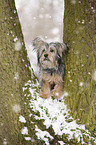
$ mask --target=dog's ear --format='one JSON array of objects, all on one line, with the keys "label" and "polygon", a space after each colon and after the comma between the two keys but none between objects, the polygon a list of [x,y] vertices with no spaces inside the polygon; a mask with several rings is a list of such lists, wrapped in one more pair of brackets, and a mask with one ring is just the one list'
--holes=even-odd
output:
[{"label": "dog's ear", "polygon": [[62,50],[66,52],[67,50],[67,45],[64,43],[60,43],[62,47]]},{"label": "dog's ear", "polygon": [[59,55],[62,57],[62,54],[66,52],[67,52],[67,47],[65,43],[57,43]]},{"label": "dog's ear", "polygon": [[39,47],[45,43],[40,37],[36,37],[33,41],[33,46],[38,49]]}]

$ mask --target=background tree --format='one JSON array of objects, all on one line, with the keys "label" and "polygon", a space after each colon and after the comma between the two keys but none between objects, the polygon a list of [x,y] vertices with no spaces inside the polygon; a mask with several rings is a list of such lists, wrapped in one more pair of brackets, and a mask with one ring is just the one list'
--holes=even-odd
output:
[{"label": "background tree", "polygon": [[86,126],[94,137],[96,137],[96,1],[94,0],[77,0],[79,1],[73,0],[65,0],[65,6],[64,27],[64,42],[66,42],[69,46],[69,53],[66,59],[65,58],[66,69],[65,80],[64,84],[65,84],[64,88],[69,94],[67,98],[66,96],[66,102],[68,106],[72,111],[72,115],[76,120],[77,118],[77,123],[85,124]]}]

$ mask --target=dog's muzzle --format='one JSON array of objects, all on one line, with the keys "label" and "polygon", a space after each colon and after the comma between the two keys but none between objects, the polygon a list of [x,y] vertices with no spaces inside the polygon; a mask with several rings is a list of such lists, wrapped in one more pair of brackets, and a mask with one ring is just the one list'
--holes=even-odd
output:
[{"label": "dog's muzzle", "polygon": [[49,60],[47,52],[45,55],[44,53],[44,60],[50,61]]}]

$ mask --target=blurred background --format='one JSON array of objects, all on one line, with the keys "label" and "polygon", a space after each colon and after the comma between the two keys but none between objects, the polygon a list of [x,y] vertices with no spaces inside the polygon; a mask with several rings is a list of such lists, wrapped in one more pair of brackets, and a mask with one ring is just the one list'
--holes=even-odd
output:
[{"label": "blurred background", "polygon": [[47,41],[58,41],[62,42],[63,40],[63,24],[64,6],[64,1],[62,0],[46,0],[46,3],[45,0],[27,0],[29,1],[23,0],[15,0],[15,4],[18,12],[19,18],[21,25],[23,34],[26,47],[28,55],[29,58],[31,63],[31,66],[34,70],[36,75],[36,72],[38,72],[38,69],[36,65],[37,63],[36,54],[37,53],[31,50],[33,50],[32,45],[32,41],[35,37],[39,36],[43,38]]},{"label": "blurred background", "polygon": [[45,0],[28,0],[30,1],[22,0],[15,0],[16,6],[19,16],[20,21],[22,26],[22,30],[24,35],[25,41],[27,43],[31,43],[32,39],[33,39],[37,36],[41,36],[46,39],[57,41],[62,41],[62,37],[63,33],[62,31],[63,27],[63,18],[64,12],[63,5],[63,0],[46,0],[46,3]]}]

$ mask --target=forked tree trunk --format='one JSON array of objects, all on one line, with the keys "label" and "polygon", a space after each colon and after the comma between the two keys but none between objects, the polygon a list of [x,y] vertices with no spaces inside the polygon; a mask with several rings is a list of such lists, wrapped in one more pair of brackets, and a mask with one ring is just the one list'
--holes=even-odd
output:
[{"label": "forked tree trunk", "polygon": [[66,42],[69,46],[69,52],[67,56],[67,58],[65,58],[66,71],[65,72],[65,78],[64,85],[65,83],[64,89],[67,93],[68,91],[68,96],[66,98],[66,102],[68,106],[68,108],[72,110],[72,114],[74,119],[77,119],[77,122],[80,123],[85,124],[86,126],[94,137],[96,136],[96,1],[94,0],[65,0],[65,7],[64,28],[64,42]]},{"label": "forked tree trunk", "polygon": [[[0,86],[1,84],[0,101],[0,109],[1,113],[0,124],[0,145],[4,144],[15,145],[22,145],[29,144],[27,145],[36,144],[44,144],[44,140],[38,140],[36,136],[35,129],[35,125],[38,125],[41,130],[49,132],[50,135],[53,136],[53,140],[50,140],[50,144],[55,144],[59,142],[57,141],[62,141],[68,144],[72,143],[76,143],[75,140],[68,141],[66,135],[58,136],[60,135],[55,135],[54,131],[51,126],[47,130],[43,122],[45,120],[36,120],[34,116],[36,115],[39,116],[39,112],[33,112],[29,105],[31,97],[29,90],[31,82],[29,85],[25,86],[26,82],[31,81],[31,74],[29,68],[30,65],[27,59],[27,55],[24,44],[21,30],[17,13],[15,8],[15,4],[13,0],[0,0],[0,24],[1,28],[0,41],[0,57],[1,69],[0,73],[1,79]],[[95,38],[96,40],[95,29],[96,24],[95,22],[94,3],[88,3],[88,0],[77,1],[75,0],[65,0],[65,6],[64,29],[64,42],[68,42],[69,48],[69,52],[65,60],[66,69],[65,76],[64,85],[65,83],[64,89],[67,93],[66,102],[68,106],[72,111],[72,115],[78,122],[86,125],[86,126],[92,134],[92,137],[96,135],[95,125],[96,103],[96,88],[95,90],[96,84],[96,51]],[[24,140],[24,135],[21,134],[21,129],[26,126],[28,129],[28,137],[30,136],[32,140],[28,141]],[[26,119],[26,123],[24,124],[19,122],[19,117],[22,113]],[[33,116],[29,117],[30,113]],[[24,87],[24,93],[22,87]]]}]

